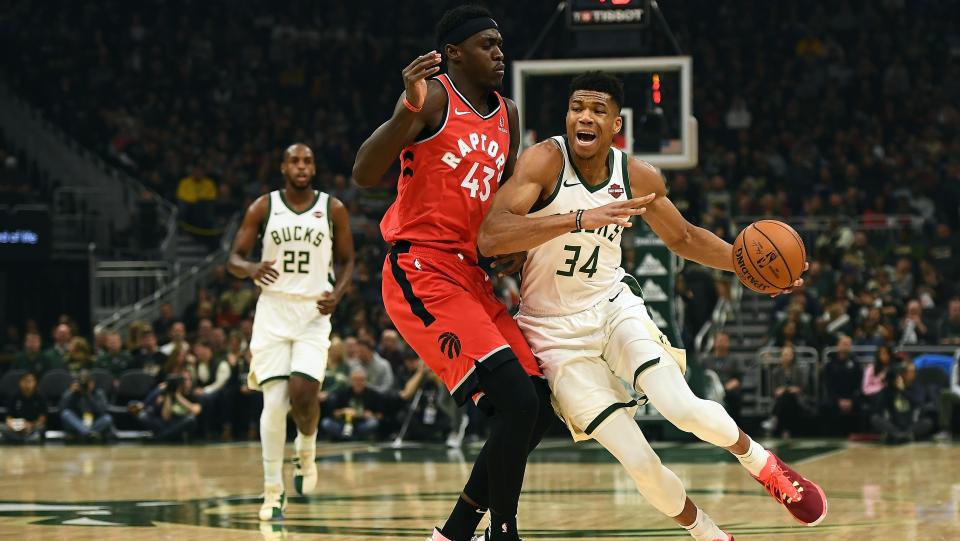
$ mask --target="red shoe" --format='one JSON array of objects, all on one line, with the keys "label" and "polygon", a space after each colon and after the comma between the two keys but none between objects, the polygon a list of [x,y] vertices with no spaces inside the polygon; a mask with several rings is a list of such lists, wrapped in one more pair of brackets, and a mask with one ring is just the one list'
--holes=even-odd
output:
[{"label": "red shoe", "polygon": [[786,508],[797,521],[808,526],[815,526],[822,522],[827,514],[827,500],[823,491],[818,485],[807,479],[788,466],[770,451],[767,462],[756,479],[760,482],[773,497]]},{"label": "red shoe", "polygon": [[725,539],[717,539],[713,541],[735,541],[733,535],[728,533],[729,532],[722,532],[727,535],[727,538]]}]

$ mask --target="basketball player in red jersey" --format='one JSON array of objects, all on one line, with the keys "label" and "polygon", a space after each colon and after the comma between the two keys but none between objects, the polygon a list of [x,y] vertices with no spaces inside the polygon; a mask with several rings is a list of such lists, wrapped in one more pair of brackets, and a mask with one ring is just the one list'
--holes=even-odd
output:
[{"label": "basketball player in red jersey", "polygon": [[[499,29],[488,10],[475,6],[462,6],[447,12],[437,25],[437,40],[441,54],[434,51],[418,57],[402,71],[406,90],[398,101],[392,117],[375,131],[360,147],[352,173],[356,182],[365,188],[377,184],[399,154],[401,165],[397,198],[381,222],[381,233],[392,246],[383,268],[383,296],[386,309],[398,331],[446,385],[459,404],[472,397],[485,411],[492,412],[492,429],[452,514],[441,529],[434,529],[433,540],[469,541],[487,507],[491,512],[490,539],[518,540],[516,513],[528,452],[535,447],[553,416],[541,370],[512,317],[494,295],[487,273],[479,266],[476,245],[477,231],[502,180],[511,176],[519,145],[518,116],[515,104],[495,91],[501,86],[505,68]],[[499,272],[514,272],[517,261],[504,256],[493,263]],[[440,73],[441,58],[446,57],[447,73]]]}]

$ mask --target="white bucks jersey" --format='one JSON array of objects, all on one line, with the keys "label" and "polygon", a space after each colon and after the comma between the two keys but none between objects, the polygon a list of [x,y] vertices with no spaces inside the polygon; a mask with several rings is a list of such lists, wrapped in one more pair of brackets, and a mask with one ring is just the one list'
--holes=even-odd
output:
[{"label": "white bucks jersey", "polygon": [[282,191],[278,190],[269,194],[268,214],[262,232],[262,252],[261,261],[276,261],[274,267],[280,275],[274,283],[267,285],[257,283],[267,292],[276,292],[316,299],[324,292],[332,291],[334,285],[332,222],[330,214],[330,196],[324,192],[314,191],[315,201],[303,212],[295,212],[287,203]]},{"label": "white bucks jersey", "polygon": [[[627,279],[635,286],[636,282],[620,268],[622,226],[608,225],[595,230],[574,230],[553,239],[529,251],[522,275],[521,294],[521,312],[532,315],[557,316],[580,312],[596,304],[608,294],[617,282]],[[572,160],[565,136],[550,138],[560,149],[564,158],[564,164],[553,192],[548,199],[538,202],[528,215],[533,218],[577,212],[580,208],[586,210],[631,198],[628,170],[628,157],[617,149],[611,148],[608,157],[609,178],[594,187],[584,183]]]}]

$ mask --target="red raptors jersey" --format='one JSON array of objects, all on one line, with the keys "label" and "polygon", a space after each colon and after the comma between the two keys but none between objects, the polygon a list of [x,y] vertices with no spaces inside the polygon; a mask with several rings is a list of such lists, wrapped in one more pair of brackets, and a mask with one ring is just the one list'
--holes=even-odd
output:
[{"label": "red raptors jersey", "polygon": [[509,117],[504,99],[496,92],[498,106],[486,116],[480,115],[458,91],[446,74],[436,77],[447,93],[447,106],[444,120],[437,133],[403,149],[400,156],[401,164],[397,198],[388,210],[381,223],[382,235],[387,242],[408,241],[413,244],[459,253],[473,261],[476,257],[476,242],[478,230],[501,180],[510,147]]}]

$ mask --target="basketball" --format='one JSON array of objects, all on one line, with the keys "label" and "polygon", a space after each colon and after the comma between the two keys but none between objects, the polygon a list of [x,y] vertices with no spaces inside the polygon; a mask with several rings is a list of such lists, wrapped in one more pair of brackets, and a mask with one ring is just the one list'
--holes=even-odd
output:
[{"label": "basketball", "polygon": [[742,230],[733,244],[733,262],[736,274],[743,284],[754,291],[771,294],[790,287],[802,274],[807,259],[804,244],[795,230],[783,222],[772,220],[761,220],[751,224]]}]

